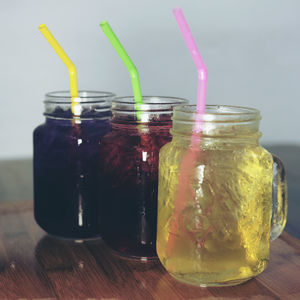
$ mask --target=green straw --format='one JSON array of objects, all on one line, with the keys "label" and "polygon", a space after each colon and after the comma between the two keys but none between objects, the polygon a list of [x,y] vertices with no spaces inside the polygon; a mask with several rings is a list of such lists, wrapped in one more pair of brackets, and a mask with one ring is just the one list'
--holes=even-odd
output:
[{"label": "green straw", "polygon": [[[136,67],[131,60],[126,51],[115,34],[107,21],[100,22],[100,26],[103,31],[120,57],[128,70],[130,74],[132,85],[135,103],[135,107],[138,111],[140,106],[143,102],[141,91],[140,83],[139,79],[139,75]],[[138,115],[138,120],[139,118],[139,113]]]}]

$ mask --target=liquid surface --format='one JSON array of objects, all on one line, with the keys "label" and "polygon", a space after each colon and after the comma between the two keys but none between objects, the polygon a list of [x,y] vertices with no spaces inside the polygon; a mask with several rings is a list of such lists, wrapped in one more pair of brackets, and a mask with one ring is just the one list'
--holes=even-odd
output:
[{"label": "liquid surface", "polygon": [[163,147],[160,154],[159,185],[157,253],[163,265],[171,275],[182,281],[203,286],[232,284],[239,283],[257,275],[265,269],[269,258],[269,247],[272,189],[272,169],[273,163],[272,156],[261,147],[254,145],[220,145],[196,151],[188,150],[186,146],[171,142]]}]

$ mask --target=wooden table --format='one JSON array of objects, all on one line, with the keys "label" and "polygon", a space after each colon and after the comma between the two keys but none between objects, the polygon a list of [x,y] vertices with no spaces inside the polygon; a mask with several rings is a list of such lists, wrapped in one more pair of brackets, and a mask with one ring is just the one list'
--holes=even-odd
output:
[{"label": "wooden table", "polygon": [[271,256],[270,263],[266,271],[256,278],[240,286],[219,288],[200,288],[180,283],[170,277],[157,260],[145,263],[119,258],[113,255],[100,239],[79,244],[72,241],[58,240],[46,235],[36,224],[33,218],[31,202],[5,203],[0,205],[0,299],[41,298],[52,299],[56,298],[65,299],[83,298],[96,299],[162,299],[258,299],[300,299],[300,241],[285,233],[271,245]]}]

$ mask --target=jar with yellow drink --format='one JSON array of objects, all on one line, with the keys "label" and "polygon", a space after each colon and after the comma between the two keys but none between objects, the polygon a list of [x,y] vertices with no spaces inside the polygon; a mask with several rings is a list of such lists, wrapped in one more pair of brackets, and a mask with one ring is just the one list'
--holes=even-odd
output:
[{"label": "jar with yellow drink", "polygon": [[174,109],[172,134],[174,139],[160,150],[159,166],[158,224],[157,233],[157,253],[162,264],[173,277],[184,282],[201,286],[218,286],[239,284],[256,276],[266,268],[269,258],[270,241],[278,237],[285,226],[287,210],[287,188],[284,168],[280,160],[259,145],[261,135],[259,131],[260,113],[256,109],[240,107],[208,105],[205,114],[198,120],[199,126],[195,126],[195,119],[200,117],[195,113],[196,106],[181,106]]}]

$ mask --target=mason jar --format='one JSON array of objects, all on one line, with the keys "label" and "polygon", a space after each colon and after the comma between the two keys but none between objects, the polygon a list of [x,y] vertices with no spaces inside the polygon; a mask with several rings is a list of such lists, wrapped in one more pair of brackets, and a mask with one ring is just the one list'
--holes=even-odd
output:
[{"label": "mason jar", "polygon": [[174,109],[172,136],[172,141],[164,146],[160,151],[159,170],[157,249],[158,257],[165,268],[172,276],[181,281],[200,286],[212,286],[233,285],[241,283],[260,274],[267,266],[269,259],[270,240],[277,238],[285,226],[287,214],[287,186],[284,168],[280,160],[259,145],[260,132],[259,131],[260,113],[257,109],[220,105],[208,105],[203,116],[196,114],[196,106],[181,106]]},{"label": "mason jar", "polygon": [[118,254],[139,259],[156,257],[157,192],[158,186],[158,157],[160,148],[171,140],[170,129],[172,125],[171,117],[175,106],[186,103],[184,99],[169,97],[145,97],[143,99],[144,104],[135,105],[133,97],[127,97],[117,98],[112,101],[112,131],[104,137],[100,150],[100,168],[103,172],[99,182],[104,186],[103,195],[107,200],[102,202],[101,216],[103,233],[103,238],[107,245]]},{"label": "mason jar", "polygon": [[77,108],[80,116],[73,117],[71,110],[71,101],[70,92],[52,92],[45,95],[45,123],[37,127],[33,132],[34,152],[34,214],[36,222],[48,233],[58,237],[79,239],[97,237],[101,235],[101,229],[99,225],[99,202],[104,200],[101,195],[102,186],[99,182],[99,172],[98,163],[102,137],[111,130],[111,101],[115,95],[109,92],[87,91],[80,91],[77,100]]}]

